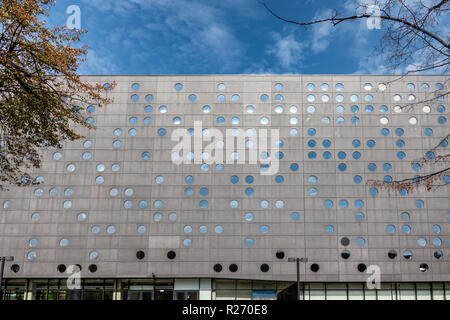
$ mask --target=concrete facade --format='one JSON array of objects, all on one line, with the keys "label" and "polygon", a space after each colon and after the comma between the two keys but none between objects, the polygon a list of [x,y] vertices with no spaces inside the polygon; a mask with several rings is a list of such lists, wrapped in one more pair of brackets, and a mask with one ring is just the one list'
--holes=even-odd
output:
[{"label": "concrete facade", "polygon": [[[31,173],[44,178],[42,184],[29,187],[13,187],[0,194],[0,255],[15,256],[16,272],[9,267],[4,271],[7,278],[59,278],[69,276],[62,266],[81,265],[82,278],[148,278],[155,277],[196,278],[220,278],[289,281],[296,280],[295,264],[287,262],[288,257],[308,257],[309,261],[301,264],[301,280],[311,282],[365,282],[368,276],[363,266],[379,265],[382,282],[419,282],[450,281],[450,190],[445,186],[430,193],[421,188],[405,195],[381,188],[374,190],[364,182],[370,179],[402,179],[425,174],[440,168],[439,164],[425,165],[416,172],[410,163],[438,144],[449,133],[448,96],[400,110],[397,106],[404,106],[412,102],[428,100],[439,96],[439,84],[449,85],[447,76],[409,76],[402,78],[386,76],[329,75],[313,76],[279,75],[220,75],[209,76],[88,76],[85,80],[103,83],[116,82],[118,86],[107,95],[115,99],[112,104],[85,114],[94,119],[96,130],[76,129],[87,138],[65,144],[62,150],[44,150],[42,168]],[[201,121],[205,129],[278,129],[281,142],[278,173],[262,176],[260,164],[225,164],[222,171],[213,164],[207,168],[199,164],[174,164],[172,130],[194,128],[194,121]],[[435,150],[435,156],[448,151],[448,143]],[[168,259],[168,251],[176,252],[175,259]],[[351,254],[346,260],[341,256],[345,249]],[[408,259],[403,256],[406,249],[413,255]],[[223,267],[219,273],[213,269],[218,263]],[[146,255],[141,259],[136,258],[138,250]],[[149,152],[151,158],[143,159],[144,152]],[[121,165],[119,170],[113,171],[113,164]],[[389,251],[395,251],[396,257],[388,257]],[[311,83],[315,86],[310,91],[306,86]],[[238,271],[229,270],[234,263]],[[223,94],[226,101],[218,101]]]}]

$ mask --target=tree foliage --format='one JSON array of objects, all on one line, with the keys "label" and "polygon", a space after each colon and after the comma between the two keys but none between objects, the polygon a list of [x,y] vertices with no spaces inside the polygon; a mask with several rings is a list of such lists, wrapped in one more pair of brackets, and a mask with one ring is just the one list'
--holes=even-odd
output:
[{"label": "tree foliage", "polygon": [[78,124],[89,128],[93,127],[85,123],[85,117],[81,111],[88,105],[102,106],[111,102],[101,94],[112,87],[106,88],[100,84],[93,84],[81,81],[76,72],[82,62],[87,51],[86,47],[75,47],[85,31],[69,30],[65,27],[47,28],[45,20],[54,4],[53,0],[0,0],[0,188],[6,184],[24,185],[33,183],[33,179],[26,173],[30,167],[41,167],[41,148],[60,148],[62,141],[78,139],[82,137],[74,131],[73,126]]}]

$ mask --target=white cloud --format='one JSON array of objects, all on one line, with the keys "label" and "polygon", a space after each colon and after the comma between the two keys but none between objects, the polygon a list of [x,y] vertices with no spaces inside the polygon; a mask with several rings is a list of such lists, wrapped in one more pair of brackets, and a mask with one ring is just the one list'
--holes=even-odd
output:
[{"label": "white cloud", "polygon": [[290,34],[286,36],[283,36],[278,33],[274,33],[270,34],[275,41],[267,51],[267,53],[274,55],[283,68],[292,68],[299,65],[303,59],[303,51],[306,47],[305,43],[296,40],[294,34]]},{"label": "white cloud", "polygon": [[[109,10],[119,14],[130,15],[135,14],[137,10],[145,10],[149,15],[148,23],[144,25],[144,36],[138,40],[154,41],[155,35],[161,36],[172,45],[171,54],[183,59],[201,63],[213,62],[224,70],[236,66],[241,63],[244,44],[235,36],[233,27],[226,19],[225,13],[216,4],[204,1],[178,0],[115,0],[113,4],[99,0],[83,0],[102,10]],[[127,10],[133,6],[135,10]]]},{"label": "white cloud", "polygon": [[[326,50],[333,39],[334,35],[334,31],[333,28],[335,28],[332,23],[328,22],[317,24],[313,26],[312,43],[312,49],[314,53],[318,53],[322,52]],[[332,10],[323,10],[317,15],[312,19],[314,20],[324,18],[328,18],[332,16]]]},{"label": "white cloud", "polygon": [[82,63],[78,70],[79,74],[87,75],[96,74],[112,74],[116,73],[117,67],[112,63],[110,58],[109,60],[103,52],[100,56],[95,50],[90,49],[85,57],[86,61]]}]

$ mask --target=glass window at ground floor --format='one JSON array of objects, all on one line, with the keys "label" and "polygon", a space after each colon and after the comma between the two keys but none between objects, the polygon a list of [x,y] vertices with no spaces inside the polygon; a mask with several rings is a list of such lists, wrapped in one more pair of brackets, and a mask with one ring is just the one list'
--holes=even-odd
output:
[{"label": "glass window at ground floor", "polygon": [[[197,300],[201,299],[234,300],[297,300],[297,282],[223,279],[105,279],[81,279],[80,289],[71,289],[67,287],[67,279],[5,279],[3,283],[4,293],[0,299],[11,300],[123,300]],[[438,282],[385,282],[380,284],[380,288],[375,290],[367,288],[366,283],[360,282],[315,282],[307,283],[301,282],[300,287],[300,300],[307,300],[448,300],[450,296],[450,283]],[[202,295],[203,291],[209,294]]]}]

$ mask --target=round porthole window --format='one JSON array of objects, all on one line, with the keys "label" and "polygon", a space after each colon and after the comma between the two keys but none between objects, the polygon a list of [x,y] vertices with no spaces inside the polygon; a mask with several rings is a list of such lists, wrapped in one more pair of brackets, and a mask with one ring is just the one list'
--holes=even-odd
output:
[{"label": "round porthole window", "polygon": [[230,272],[237,272],[238,268],[239,267],[235,264],[230,264],[229,268]]},{"label": "round porthole window", "polygon": [[169,251],[167,254],[168,259],[172,259],[171,260],[175,259],[176,255],[177,254],[173,251]]},{"label": "round porthole window", "polygon": [[351,243],[350,242],[349,238],[345,237],[342,237],[340,243],[341,241],[341,245],[346,246],[347,246]]},{"label": "round porthole window", "polygon": [[17,264],[13,264],[10,269],[11,269],[12,272],[17,273],[20,271],[20,266]]},{"label": "round porthole window", "polygon": [[213,266],[213,270],[216,272],[221,272],[222,270],[223,269],[221,264],[216,264]]},{"label": "round porthole window", "polygon": [[429,266],[427,264],[423,263],[424,264],[420,264],[419,269],[421,272],[425,272],[429,270]]},{"label": "round porthole window", "polygon": [[63,273],[66,271],[66,266],[63,264],[59,264],[57,267],[58,272]]},{"label": "round porthole window", "polygon": [[310,269],[312,272],[318,272],[319,270],[319,265],[315,263],[313,264],[311,264]]},{"label": "round porthole window", "polygon": [[269,265],[267,264],[263,264],[260,266],[260,270],[263,272],[268,272],[269,270]]},{"label": "round porthole window", "polygon": [[391,259],[395,259],[397,256],[397,252],[394,250],[390,250],[388,253],[388,257]]},{"label": "round porthole window", "polygon": [[282,259],[286,256],[285,255],[284,251],[277,251],[275,255],[277,259]]},{"label": "round porthole window", "polygon": [[406,259],[410,259],[412,256],[412,252],[409,250],[405,250],[403,253],[403,257]]},{"label": "round porthole window", "polygon": [[350,256],[350,251],[346,250],[343,250],[341,253],[341,257],[344,259],[348,259]]},{"label": "round porthole window", "polygon": [[145,253],[142,251],[137,251],[136,254],[136,258],[139,260],[141,260],[145,257]]}]

